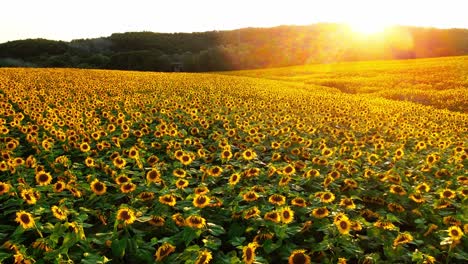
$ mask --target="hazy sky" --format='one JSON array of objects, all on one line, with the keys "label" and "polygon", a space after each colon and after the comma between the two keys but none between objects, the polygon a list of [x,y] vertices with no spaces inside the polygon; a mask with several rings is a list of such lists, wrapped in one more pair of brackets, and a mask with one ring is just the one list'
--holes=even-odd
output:
[{"label": "hazy sky", "polygon": [[281,25],[305,25],[320,22],[347,22],[363,26],[391,24],[426,26],[445,28],[455,27],[468,29],[468,0],[354,0],[233,0],[113,0],[81,0],[77,1],[55,0],[0,0],[0,43],[12,40],[30,38],[43,38],[61,40],[107,36],[115,32],[140,31],[167,32],[186,32],[231,29],[246,27],[267,27]]}]

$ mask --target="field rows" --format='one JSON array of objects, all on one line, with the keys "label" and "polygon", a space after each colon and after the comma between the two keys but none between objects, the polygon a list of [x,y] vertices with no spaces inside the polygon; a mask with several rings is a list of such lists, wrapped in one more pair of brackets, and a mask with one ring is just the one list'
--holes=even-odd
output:
[{"label": "field rows", "polygon": [[[170,263],[415,263],[461,262],[467,259],[467,195],[468,115],[466,111],[466,92],[442,99],[453,111],[416,103],[343,92],[313,81],[307,83],[274,79],[275,74],[260,78],[213,74],[155,73],[59,69],[0,69],[0,242],[0,261],[7,263],[151,263],[155,261]],[[466,81],[453,74],[452,82],[463,82],[460,89],[466,90]],[[391,93],[406,92],[395,88]]]}]

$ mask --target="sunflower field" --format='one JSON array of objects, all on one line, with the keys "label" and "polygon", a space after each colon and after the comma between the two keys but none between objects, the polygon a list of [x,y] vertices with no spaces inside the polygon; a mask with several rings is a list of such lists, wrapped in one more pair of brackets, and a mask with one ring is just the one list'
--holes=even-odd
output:
[{"label": "sunflower field", "polygon": [[[257,78],[216,74],[158,73],[93,70],[0,68],[0,263],[13,263],[308,263],[462,263],[468,259],[467,195],[468,115],[462,108],[451,111],[438,104],[431,105],[347,92],[318,84],[270,78]],[[466,105],[466,86],[463,96],[444,99],[449,104],[456,101]],[[464,79],[455,74],[447,82]]]}]

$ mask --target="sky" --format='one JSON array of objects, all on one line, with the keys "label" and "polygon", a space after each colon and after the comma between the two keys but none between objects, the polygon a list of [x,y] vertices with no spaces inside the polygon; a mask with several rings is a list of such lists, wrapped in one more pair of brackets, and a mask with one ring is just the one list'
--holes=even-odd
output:
[{"label": "sky", "polygon": [[55,0],[2,0],[0,4],[0,43],[17,39],[40,38],[69,41],[73,39],[104,37],[117,32],[142,31],[163,32],[196,32],[218,30],[227,30],[248,27],[270,27],[282,25],[307,25],[322,22],[342,22],[351,24],[365,31],[377,30],[384,26],[393,24],[445,28],[468,28],[468,0],[462,0],[299,0],[163,0],[83,0],[77,1]]}]

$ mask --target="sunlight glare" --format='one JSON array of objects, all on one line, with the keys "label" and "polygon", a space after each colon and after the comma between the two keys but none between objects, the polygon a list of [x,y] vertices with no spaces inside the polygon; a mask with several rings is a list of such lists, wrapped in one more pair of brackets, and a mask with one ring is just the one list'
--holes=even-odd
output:
[{"label": "sunlight glare", "polygon": [[387,23],[382,21],[353,21],[347,23],[351,30],[357,33],[363,34],[366,35],[371,35],[381,33],[385,31],[385,30],[391,25]]}]

